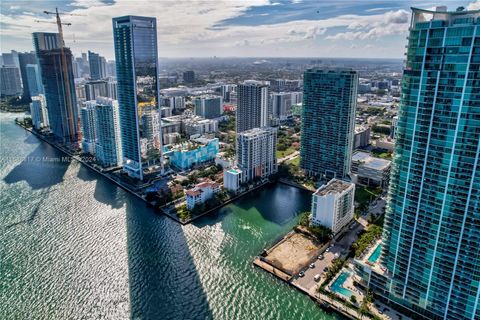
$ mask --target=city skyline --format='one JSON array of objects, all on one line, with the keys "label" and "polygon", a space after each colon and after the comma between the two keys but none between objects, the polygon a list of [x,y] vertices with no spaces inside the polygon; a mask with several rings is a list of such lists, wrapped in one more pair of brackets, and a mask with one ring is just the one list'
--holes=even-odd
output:
[{"label": "city skyline", "polygon": [[66,16],[64,20],[73,24],[65,28],[65,42],[75,55],[92,50],[110,60],[114,58],[113,40],[108,21],[115,16],[134,15],[156,17],[159,22],[158,35],[159,56],[164,57],[290,57],[402,58],[410,17],[409,6],[415,6],[430,9],[438,5],[446,5],[450,11],[464,5],[468,9],[480,9],[480,1],[453,1],[417,3],[413,1],[358,1],[353,4],[349,1],[337,1],[335,6],[308,1],[272,1],[224,2],[204,1],[192,6],[190,2],[162,2],[143,6],[137,1],[84,0],[66,1],[3,1],[1,5],[3,30],[1,49],[5,52],[12,50],[31,51],[31,34],[33,29],[48,32],[55,31],[55,25],[36,23],[34,20],[55,21],[42,12],[56,7],[65,12],[77,14],[82,16]]}]

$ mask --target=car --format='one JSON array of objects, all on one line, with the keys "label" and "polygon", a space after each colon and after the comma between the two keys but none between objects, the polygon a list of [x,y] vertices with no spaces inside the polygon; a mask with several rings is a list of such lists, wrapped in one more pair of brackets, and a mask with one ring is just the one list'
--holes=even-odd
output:
[{"label": "car", "polygon": [[321,274],[316,274],[314,277],[314,281],[318,282],[319,281],[321,276],[319,275]]},{"label": "car", "polygon": [[315,269],[315,264],[313,263],[312,263],[308,266],[313,269],[314,267]]},{"label": "car", "polygon": [[324,256],[322,254],[318,256],[318,260],[320,260],[324,259]]},{"label": "car", "polygon": [[328,270],[328,267],[326,267],[322,270],[325,272],[329,271]]},{"label": "car", "polygon": [[330,248],[328,248],[324,251],[329,252],[330,250]]},{"label": "car", "polygon": [[305,274],[302,270],[298,275],[299,277],[303,277]]}]

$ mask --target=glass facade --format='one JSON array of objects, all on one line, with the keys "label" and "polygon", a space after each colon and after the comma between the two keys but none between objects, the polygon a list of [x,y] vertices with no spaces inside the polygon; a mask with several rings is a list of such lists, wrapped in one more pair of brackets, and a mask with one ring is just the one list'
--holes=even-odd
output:
[{"label": "glass facade", "polygon": [[[158,109],[159,94],[158,79],[158,59],[157,46],[156,19],[147,17],[127,16],[113,19],[113,23],[117,80],[117,84],[122,142],[122,148],[124,160],[124,169],[136,178],[143,179],[142,161],[150,163],[157,159],[142,159],[140,143],[142,136],[142,128],[139,120],[143,114],[144,109]],[[160,152],[148,152],[146,154],[159,158]]]},{"label": "glass facade", "polygon": [[376,288],[377,293],[413,312],[428,319],[480,319],[479,297],[480,293],[480,78],[480,11],[435,12],[413,9],[403,81],[394,155],[383,239],[381,262],[386,269],[386,281],[383,288]]},{"label": "glass facade", "polygon": [[310,69],[304,72],[304,87],[301,136],[301,168],[311,175],[323,176],[328,179],[335,178],[344,178],[349,173],[352,154],[356,103],[358,80],[358,74],[354,71]]},{"label": "glass facade", "polygon": [[78,143],[79,133],[78,118],[78,113],[72,64],[72,54],[69,48],[64,48],[64,52],[66,63],[65,69],[62,68],[62,54],[59,48],[59,37],[57,33],[33,33],[33,39],[45,94],[46,102],[47,106],[50,129],[56,139],[63,143]]}]

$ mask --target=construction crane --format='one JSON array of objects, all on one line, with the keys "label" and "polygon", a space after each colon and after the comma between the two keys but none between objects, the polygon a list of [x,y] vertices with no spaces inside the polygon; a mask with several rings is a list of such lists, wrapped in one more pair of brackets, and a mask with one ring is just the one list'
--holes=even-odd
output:
[{"label": "construction crane", "polygon": [[44,21],[40,21],[36,20],[36,22],[55,23],[57,26],[59,35],[60,45],[61,66],[63,75],[63,79],[65,95],[65,100],[67,112],[68,133],[69,140],[77,145],[78,143],[78,137],[77,132],[74,131],[74,124],[79,119],[74,119],[74,113],[73,111],[76,106],[72,106],[72,94],[70,85],[69,81],[67,59],[65,53],[65,44],[63,34],[63,30],[62,25],[70,26],[72,23],[62,23],[61,20],[60,15],[77,16],[81,16],[83,15],[61,12],[60,13],[56,7],[55,12],[45,11],[43,12],[48,15],[52,15],[52,14],[56,16],[56,22]]}]

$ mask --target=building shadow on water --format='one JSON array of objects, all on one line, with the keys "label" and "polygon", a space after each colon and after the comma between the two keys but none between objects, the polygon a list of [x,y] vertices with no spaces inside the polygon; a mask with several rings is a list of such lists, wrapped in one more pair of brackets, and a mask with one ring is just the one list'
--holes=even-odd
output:
[{"label": "building shadow on water", "polygon": [[152,210],[139,200],[132,197],[128,197],[126,208],[130,295],[131,319],[214,319],[210,308],[184,233],[182,226],[164,216],[155,216]]},{"label": "building shadow on water", "polygon": [[65,155],[46,143],[40,143],[22,162],[15,167],[5,176],[4,180],[8,185],[22,181],[26,181],[33,190],[48,188],[60,183],[63,181],[65,173],[70,165],[69,161],[65,160]]}]

